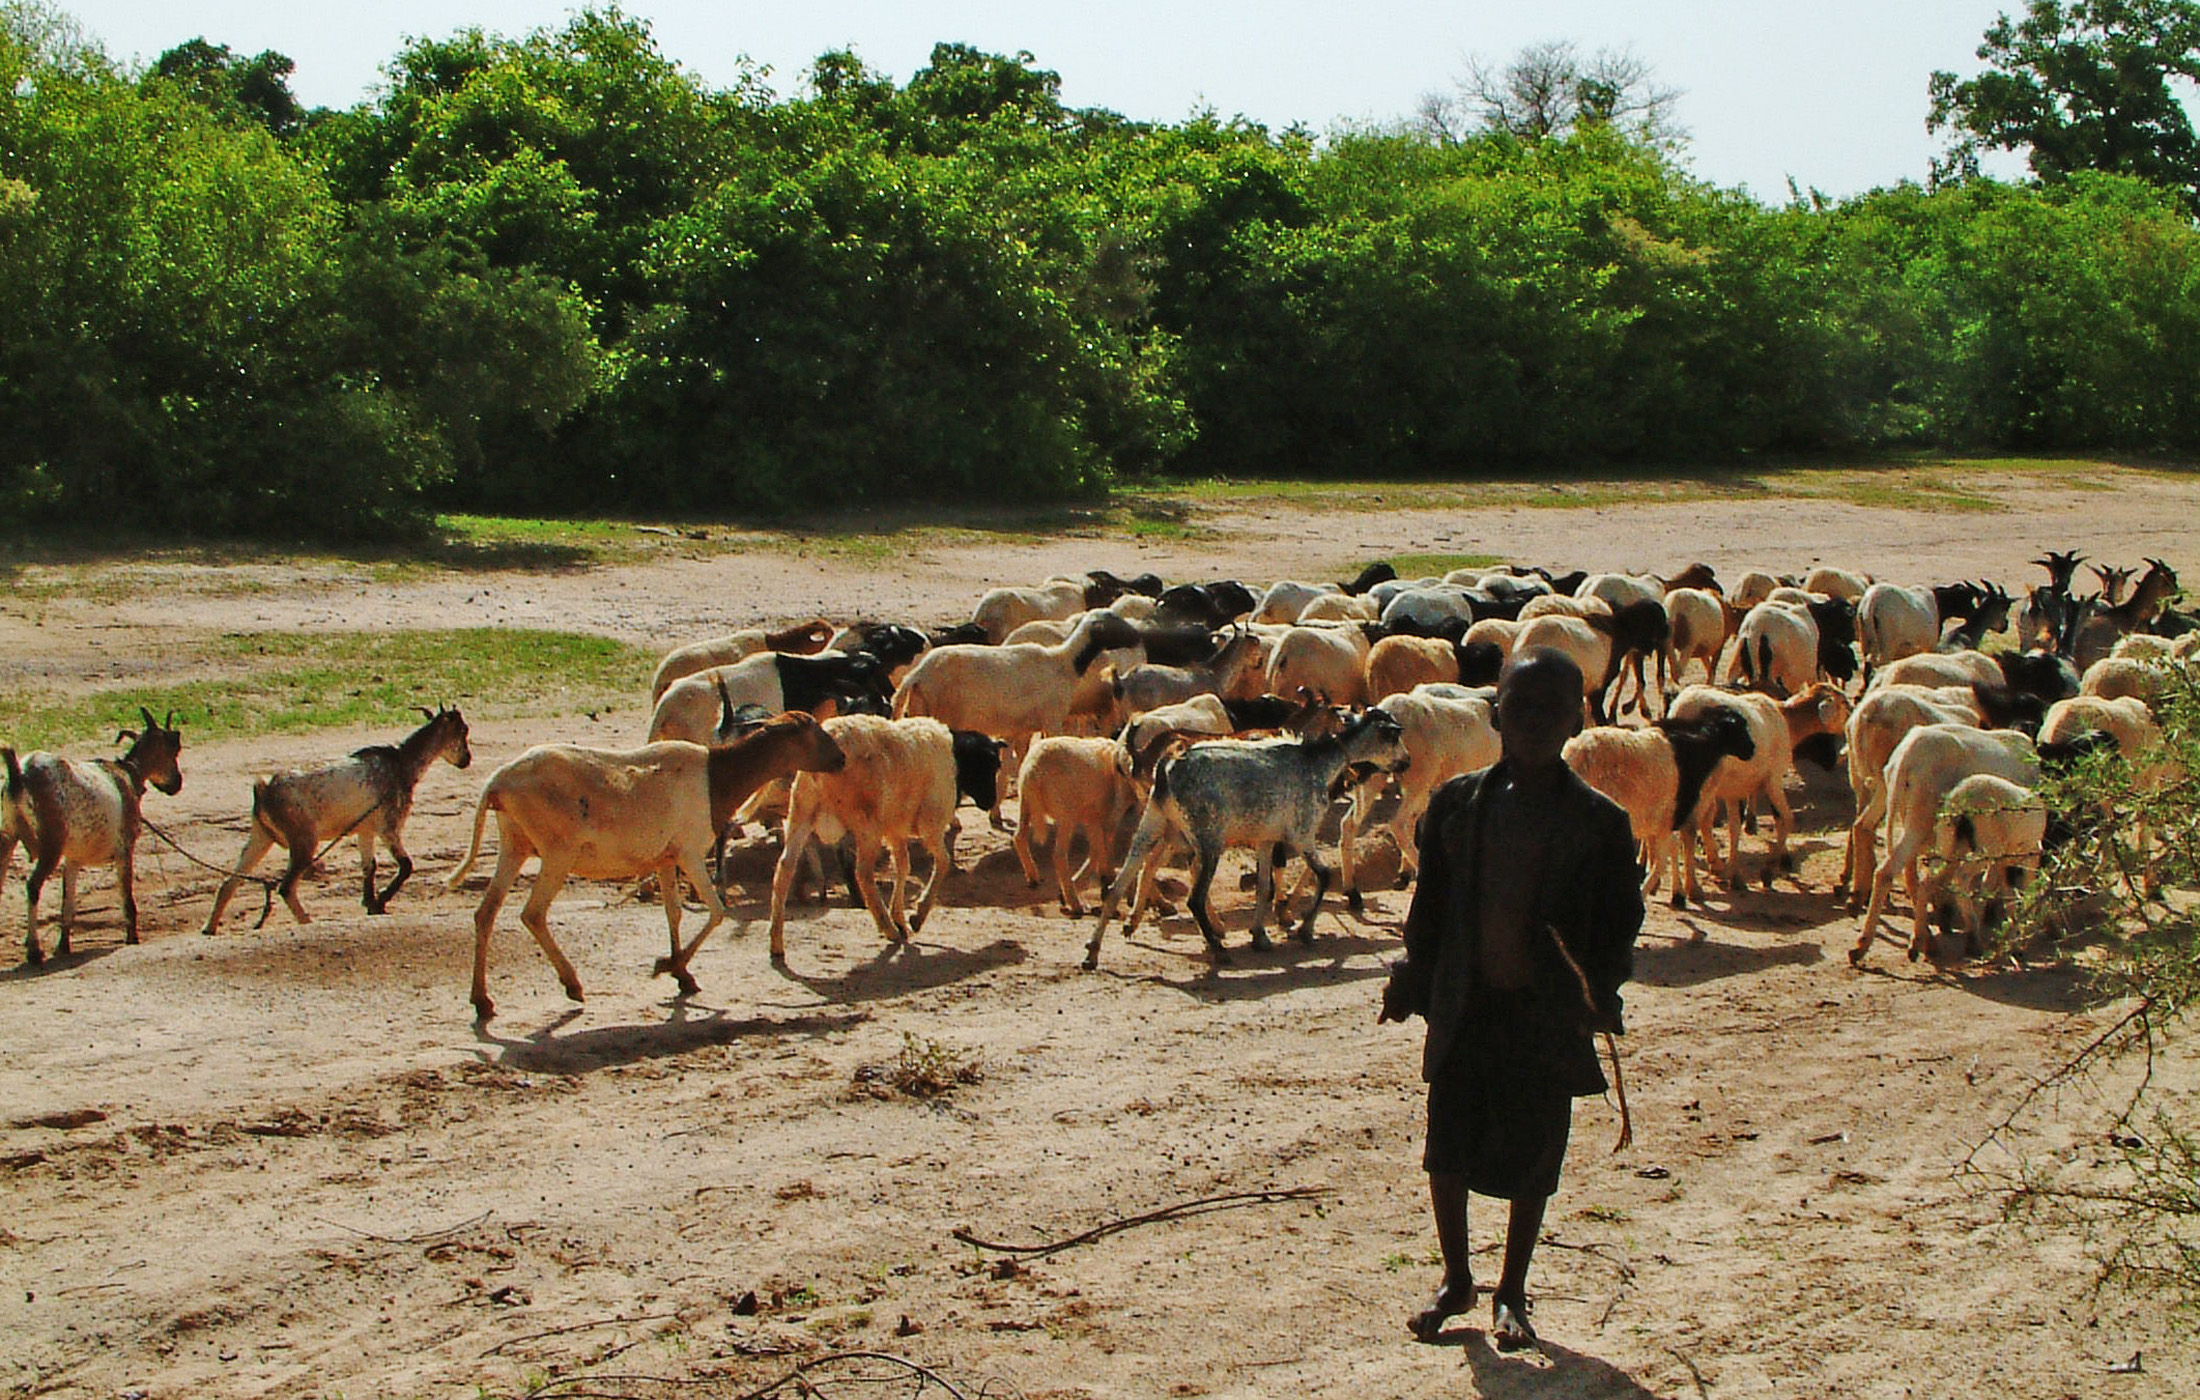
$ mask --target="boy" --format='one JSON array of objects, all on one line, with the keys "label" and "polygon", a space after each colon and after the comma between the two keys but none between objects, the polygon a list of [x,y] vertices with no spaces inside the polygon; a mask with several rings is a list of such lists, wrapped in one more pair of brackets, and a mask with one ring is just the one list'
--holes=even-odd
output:
[{"label": "boy", "polygon": [[1515,657],[1501,678],[1496,710],[1503,757],[1488,770],[1454,779],[1440,788],[1423,819],[1420,876],[1405,928],[1406,957],[1392,967],[1379,1022],[1421,1014],[1428,1024],[1422,1076],[1429,1083],[1426,1169],[1445,1273],[1436,1298],[1407,1324],[1417,1340],[1434,1342],[1448,1317],[1467,1311],[1476,1300],[1466,1223],[1469,1190],[1511,1201],[1503,1271],[1493,1297],[1492,1341],[1503,1351],[1533,1346],[1525,1281],[1548,1197],[1557,1187],[1575,1098],[1605,1092],[1592,1033],[1620,1029],[1618,986],[1628,978],[1643,914],[1641,874],[1626,813],[1579,779],[1563,761],[1563,746],[1582,726],[1583,677],[1570,657],[1542,649]]}]

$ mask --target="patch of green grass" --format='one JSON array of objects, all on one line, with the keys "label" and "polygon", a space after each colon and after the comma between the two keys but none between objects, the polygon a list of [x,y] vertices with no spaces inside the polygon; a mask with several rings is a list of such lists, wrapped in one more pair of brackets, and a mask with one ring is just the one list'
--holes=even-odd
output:
[{"label": "patch of green grass", "polygon": [[1491,568],[1506,562],[1496,556],[1484,554],[1423,553],[1385,555],[1384,560],[1394,568],[1400,578],[1405,579],[1444,575],[1456,569]]},{"label": "patch of green grass", "polygon": [[65,698],[21,692],[0,693],[0,728],[19,749],[107,743],[119,728],[138,726],[140,705],[162,717],[173,708],[191,738],[206,740],[364,725],[408,727],[419,720],[417,707],[456,703],[476,716],[572,713],[641,706],[656,656],[641,648],[591,636],[514,628],[374,633],[253,632],[224,635],[208,644],[195,660],[213,675],[174,684],[111,689]]}]

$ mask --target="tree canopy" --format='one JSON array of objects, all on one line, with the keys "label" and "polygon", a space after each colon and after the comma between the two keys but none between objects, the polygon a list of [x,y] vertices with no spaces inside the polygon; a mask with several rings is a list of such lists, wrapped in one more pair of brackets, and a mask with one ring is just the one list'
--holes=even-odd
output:
[{"label": "tree canopy", "polygon": [[1060,76],[1033,57],[942,43],[905,83],[830,51],[783,97],[748,68],[713,86],[660,50],[646,22],[606,8],[516,38],[469,29],[407,41],[373,100],[345,111],[289,113],[286,60],[193,38],[140,74],[117,67],[51,8],[0,0],[0,501],[23,523],[94,519],[170,529],[356,536],[406,531],[435,509],[772,511],[884,500],[1065,500],[1129,478],[1259,473],[1342,477],[1690,461],[1919,445],[2200,449],[2200,242],[2178,188],[2077,162],[2038,187],[1971,178],[1775,208],[1695,179],[1640,103],[1663,101],[1650,74],[1542,53],[1558,107],[1464,126],[1279,132],[1209,112],[1164,125],[1063,105]]}]

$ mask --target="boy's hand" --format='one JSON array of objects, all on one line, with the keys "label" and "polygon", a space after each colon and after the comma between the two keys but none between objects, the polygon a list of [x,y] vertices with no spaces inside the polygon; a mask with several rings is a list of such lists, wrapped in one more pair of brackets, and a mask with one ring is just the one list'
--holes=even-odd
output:
[{"label": "boy's hand", "polygon": [[1413,1012],[1408,1003],[1405,986],[1394,971],[1384,988],[1382,1002],[1378,1017],[1378,1024],[1389,1022],[1405,1022]]}]

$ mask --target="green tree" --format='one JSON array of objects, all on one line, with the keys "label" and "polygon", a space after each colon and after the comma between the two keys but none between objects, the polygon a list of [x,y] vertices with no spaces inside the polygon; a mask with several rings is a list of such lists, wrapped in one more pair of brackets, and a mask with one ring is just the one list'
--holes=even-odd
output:
[{"label": "green tree", "polygon": [[1928,131],[1950,133],[1954,142],[1934,166],[1939,179],[1975,174],[1980,150],[2026,150],[2032,172],[2050,182],[2086,169],[2132,175],[2182,192],[2189,208],[2200,210],[2200,146],[2181,97],[2200,81],[2200,4],[2177,0],[2031,0],[2021,20],[1999,15],[1976,52],[1987,71],[1967,80],[1942,70],[1930,76]]},{"label": "green tree", "polygon": [[210,44],[202,35],[163,53],[142,82],[172,84],[223,119],[252,121],[282,139],[296,134],[305,124],[306,114],[287,84],[295,65],[289,57],[270,50],[247,59],[234,55],[227,45]]}]

